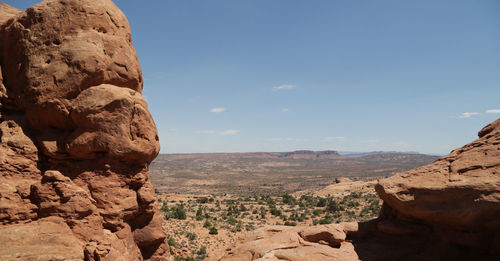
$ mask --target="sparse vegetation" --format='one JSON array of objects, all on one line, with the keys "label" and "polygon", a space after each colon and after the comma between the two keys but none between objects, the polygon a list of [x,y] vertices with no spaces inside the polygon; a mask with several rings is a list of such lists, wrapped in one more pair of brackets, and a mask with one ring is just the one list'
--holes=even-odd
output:
[{"label": "sparse vegetation", "polygon": [[[376,217],[380,209],[380,201],[374,192],[366,193],[348,193],[343,196],[329,196],[322,197],[311,195],[302,195],[298,197],[287,193],[277,196],[266,194],[243,197],[220,196],[200,197],[192,200],[188,199],[171,201],[163,199],[162,212],[171,219],[167,222],[179,222],[179,231],[169,238],[169,242],[173,249],[189,249],[190,256],[183,255],[184,260],[202,260],[206,253],[215,243],[223,245],[219,240],[219,236],[235,239],[238,232],[251,231],[261,226],[278,224],[290,226],[328,224],[356,220],[361,221]],[[202,250],[200,245],[205,246]]]}]

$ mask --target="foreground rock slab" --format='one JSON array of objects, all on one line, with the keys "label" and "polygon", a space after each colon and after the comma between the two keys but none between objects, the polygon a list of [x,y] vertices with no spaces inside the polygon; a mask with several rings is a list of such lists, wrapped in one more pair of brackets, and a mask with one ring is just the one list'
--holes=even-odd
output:
[{"label": "foreground rock slab", "polygon": [[142,94],[143,82],[141,70],[131,39],[130,27],[124,14],[109,0],[46,0],[23,11],[0,3],[0,260],[167,260],[169,256],[165,233],[161,226],[163,218],[158,209],[153,188],[148,175],[148,165],[157,156],[159,149],[157,130]]},{"label": "foreground rock slab", "polygon": [[359,260],[352,244],[346,240],[346,233],[353,229],[357,229],[357,223],[345,223],[343,224],[334,224],[311,227],[300,227],[270,226],[258,229],[249,234],[247,238],[243,239],[235,248],[229,249],[226,255],[223,253],[217,253],[206,260],[222,260],[226,261],[233,260],[291,260],[295,261],[304,260]]}]

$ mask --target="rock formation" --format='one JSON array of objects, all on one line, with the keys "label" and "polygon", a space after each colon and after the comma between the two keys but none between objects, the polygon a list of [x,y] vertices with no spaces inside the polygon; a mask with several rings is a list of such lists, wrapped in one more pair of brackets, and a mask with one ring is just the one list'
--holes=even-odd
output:
[{"label": "rock formation", "polygon": [[295,261],[312,260],[319,261],[340,260],[338,261],[358,260],[358,257],[351,243],[345,241],[347,233],[350,229],[357,229],[357,223],[344,223],[342,224],[334,224],[311,227],[297,227],[275,226],[269,226],[252,231],[239,245],[225,253],[219,253],[209,257],[207,261],[218,260],[230,261],[251,260],[286,260]]},{"label": "rock formation", "polygon": [[384,203],[380,215],[377,219],[362,223],[345,223],[307,227],[298,227],[272,226],[259,229],[251,233],[238,244],[225,252],[212,255],[208,260],[396,260],[500,260],[500,118],[479,131],[479,139],[451,152],[451,154],[425,166],[395,175],[379,181],[375,188]]},{"label": "rock formation", "polygon": [[479,139],[453,151],[448,155],[431,164],[381,180],[376,187],[377,192],[384,202],[380,216],[382,220],[406,224],[422,224],[441,240],[443,244],[441,249],[446,256],[455,254],[463,256],[467,254],[471,258],[494,255],[500,260],[500,119],[484,127],[479,133]]},{"label": "rock formation", "polygon": [[22,12],[5,4],[0,4],[0,233],[0,260],[165,260],[168,255],[165,232],[161,229],[162,217],[157,208],[154,191],[148,176],[148,164],[158,155],[159,145],[156,128],[142,95],[143,79],[136,53],[132,45],[130,29],[125,15],[109,0],[46,0]]}]

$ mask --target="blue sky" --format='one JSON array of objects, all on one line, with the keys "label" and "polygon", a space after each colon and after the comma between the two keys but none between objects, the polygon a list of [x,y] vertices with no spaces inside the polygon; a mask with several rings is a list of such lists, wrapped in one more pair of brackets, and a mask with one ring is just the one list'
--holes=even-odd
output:
[{"label": "blue sky", "polygon": [[[475,139],[480,128],[500,117],[500,1],[492,0],[475,1],[443,0],[403,1],[399,0],[359,1],[310,1],[270,0],[238,1],[234,0],[182,1],[149,0],[145,1],[115,0],[117,4],[128,17],[132,30],[133,41],[139,56],[145,80],[144,93],[158,128],[163,153],[198,152],[288,151],[298,149],[356,151],[391,150],[444,154]],[[38,1],[14,0],[6,3],[23,9]]]}]

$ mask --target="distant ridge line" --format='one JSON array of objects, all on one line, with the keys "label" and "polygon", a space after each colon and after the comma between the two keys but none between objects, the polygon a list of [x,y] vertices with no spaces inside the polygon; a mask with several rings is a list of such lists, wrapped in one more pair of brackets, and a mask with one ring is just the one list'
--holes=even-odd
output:
[{"label": "distant ridge line", "polygon": [[386,151],[358,152],[341,152],[333,150],[324,150],[320,151],[306,150],[294,150],[296,151],[284,152],[224,152],[202,153],[162,153],[158,155],[158,158],[171,159],[208,158],[206,159],[215,158],[245,158],[290,159],[337,159],[349,157],[360,157],[385,154],[422,154],[417,152],[408,152]]}]

